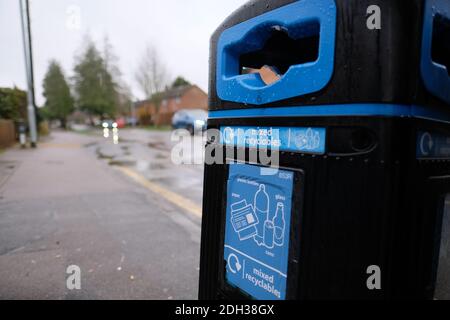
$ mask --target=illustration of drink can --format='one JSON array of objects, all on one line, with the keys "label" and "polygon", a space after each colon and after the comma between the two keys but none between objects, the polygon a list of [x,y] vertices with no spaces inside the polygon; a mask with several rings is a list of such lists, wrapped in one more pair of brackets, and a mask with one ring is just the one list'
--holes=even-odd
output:
[{"label": "illustration of drink can", "polygon": [[267,248],[272,249],[274,246],[274,226],[272,221],[268,220],[266,220],[264,224],[264,241],[265,245]]}]

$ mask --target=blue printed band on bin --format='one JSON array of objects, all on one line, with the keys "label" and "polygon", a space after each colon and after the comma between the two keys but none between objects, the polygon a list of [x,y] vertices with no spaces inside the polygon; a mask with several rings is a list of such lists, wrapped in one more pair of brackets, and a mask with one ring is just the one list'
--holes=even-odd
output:
[{"label": "blue printed band on bin", "polygon": [[320,154],[325,154],[326,129],[314,127],[260,127],[238,126],[222,126],[220,129],[220,143],[227,146],[246,147],[275,149],[282,151],[287,151]]},{"label": "blue printed band on bin", "polygon": [[240,289],[255,299],[268,300],[282,300],[286,298],[287,279],[289,252],[289,236],[294,172],[279,169],[275,175],[264,175],[261,166],[231,163],[227,185],[227,196],[224,253],[224,259],[226,263],[226,281],[231,285]]}]

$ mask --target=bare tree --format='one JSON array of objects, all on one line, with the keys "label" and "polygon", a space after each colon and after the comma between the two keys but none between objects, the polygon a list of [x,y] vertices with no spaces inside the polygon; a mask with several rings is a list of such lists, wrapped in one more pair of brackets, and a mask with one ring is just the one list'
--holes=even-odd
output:
[{"label": "bare tree", "polygon": [[111,75],[112,76],[115,83],[120,86],[120,84],[123,80],[122,79],[122,73],[118,67],[119,63],[119,59],[117,55],[115,54],[113,46],[110,41],[108,36],[106,35],[105,34],[103,41],[103,58],[105,66],[105,67]]},{"label": "bare tree", "polygon": [[161,93],[165,88],[168,83],[168,75],[167,70],[164,64],[160,59],[159,55],[155,47],[148,45],[141,59],[135,74],[136,79],[143,93],[145,94],[146,98],[152,100],[156,104],[161,98]]},{"label": "bare tree", "polygon": [[119,57],[115,54],[113,45],[111,43],[107,35],[104,36],[103,52],[103,56],[105,67],[111,75],[116,89],[116,95],[115,99],[118,113],[123,116],[130,115],[134,115],[131,109],[132,105],[133,96],[130,88],[123,78],[122,73],[119,67]]}]

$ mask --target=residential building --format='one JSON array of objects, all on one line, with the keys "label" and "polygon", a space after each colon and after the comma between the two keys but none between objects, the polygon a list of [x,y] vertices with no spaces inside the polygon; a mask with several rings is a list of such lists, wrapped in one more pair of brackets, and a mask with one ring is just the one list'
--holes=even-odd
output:
[{"label": "residential building", "polygon": [[173,114],[179,110],[184,109],[202,109],[207,110],[207,94],[196,85],[186,85],[167,90],[161,94],[159,109],[157,108],[151,99],[137,102],[135,106],[136,108],[136,113],[139,123],[146,125],[150,124],[161,125],[170,125]]}]

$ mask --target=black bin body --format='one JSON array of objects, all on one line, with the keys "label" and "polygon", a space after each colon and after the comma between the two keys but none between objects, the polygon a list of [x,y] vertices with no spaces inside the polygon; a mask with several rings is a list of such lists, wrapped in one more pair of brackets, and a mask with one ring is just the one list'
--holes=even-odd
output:
[{"label": "black bin body", "polygon": [[[450,1],[440,0],[354,0],[276,0],[270,1],[251,1],[235,12],[216,30],[211,39],[209,107],[208,127],[224,134],[227,128],[240,128],[294,130],[320,129],[322,142],[318,148],[279,148],[279,167],[284,172],[292,173],[292,189],[289,194],[289,220],[283,244],[287,251],[282,294],[273,294],[281,287],[262,288],[264,282],[270,287],[273,280],[263,267],[245,271],[242,261],[257,263],[245,243],[254,239],[238,234],[241,246],[232,256],[228,248],[227,232],[233,233],[228,212],[237,201],[231,200],[232,180],[233,160],[252,167],[262,168],[261,159],[249,157],[255,146],[243,144],[228,144],[222,137],[208,140],[207,152],[222,150],[223,164],[205,164],[199,299],[331,299],[450,298],[449,291],[448,230],[449,220],[446,199],[450,187]],[[247,72],[265,65],[275,67],[281,78],[273,84],[265,84],[258,74]],[[367,283],[373,271],[370,266],[378,266],[381,276],[381,288],[369,288]],[[380,9],[381,29],[371,29],[366,22],[374,12],[373,4]],[[258,288],[246,290],[248,284],[229,280],[241,271],[245,281],[256,278]],[[247,210],[256,211],[257,203],[246,198]],[[240,158],[226,156],[230,154],[241,154]]]}]

